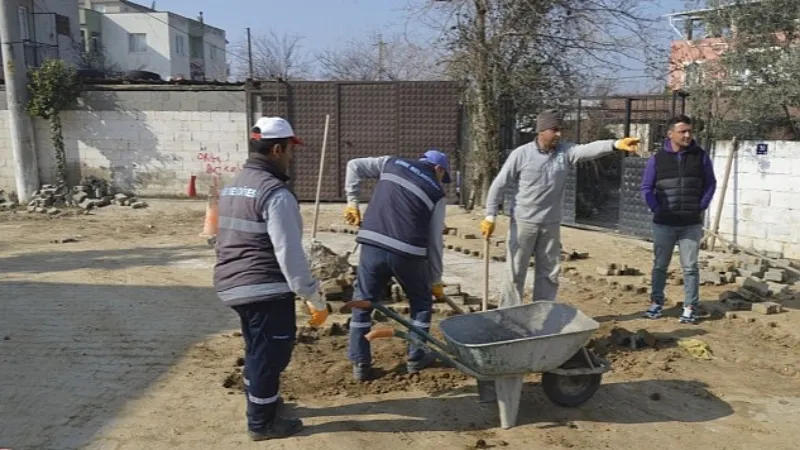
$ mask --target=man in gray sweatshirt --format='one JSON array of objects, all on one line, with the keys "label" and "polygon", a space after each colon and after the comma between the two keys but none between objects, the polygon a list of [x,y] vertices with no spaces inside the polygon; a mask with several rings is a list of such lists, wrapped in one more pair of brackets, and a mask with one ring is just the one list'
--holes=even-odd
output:
[{"label": "man in gray sweatshirt", "polygon": [[535,276],[533,300],[556,300],[560,267],[560,226],[563,214],[562,208],[566,178],[571,168],[578,162],[592,160],[612,153],[616,150],[636,152],[640,139],[629,137],[617,140],[601,140],[582,145],[577,145],[560,141],[563,124],[562,114],[555,110],[548,110],[538,114],[536,127],[537,135],[534,141],[516,148],[508,157],[490,187],[486,201],[486,216],[481,225],[482,235],[488,239],[493,233],[499,202],[506,189],[515,189],[514,203],[509,214],[511,218],[507,246],[508,250],[507,257],[508,270],[500,305],[506,307],[521,303],[527,271],[531,257],[535,257]]}]

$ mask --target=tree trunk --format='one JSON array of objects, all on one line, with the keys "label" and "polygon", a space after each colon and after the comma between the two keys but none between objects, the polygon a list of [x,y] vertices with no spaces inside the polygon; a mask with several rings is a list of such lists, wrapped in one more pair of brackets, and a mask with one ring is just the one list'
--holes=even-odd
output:
[{"label": "tree trunk", "polygon": [[65,150],[62,132],[62,126],[60,118],[60,114],[56,113],[51,115],[50,124],[50,132],[54,150],[54,154],[56,165],[56,187],[59,192],[64,191],[64,192],[68,189],[67,182],[67,174]]}]

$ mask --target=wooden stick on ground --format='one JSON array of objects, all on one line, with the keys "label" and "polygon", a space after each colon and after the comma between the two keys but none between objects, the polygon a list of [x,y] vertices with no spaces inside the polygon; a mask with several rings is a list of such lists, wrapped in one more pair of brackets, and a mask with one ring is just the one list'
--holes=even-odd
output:
[{"label": "wooden stick on ground", "polygon": [[326,115],[325,122],[323,140],[321,151],[319,172],[316,193],[315,206],[312,232],[311,236],[313,241],[316,237],[318,225],[319,210],[320,204],[321,187],[324,171],[324,165],[328,135],[330,115]]},{"label": "wooden stick on ground", "polygon": [[482,310],[487,312],[488,308],[489,288],[489,272],[490,250],[490,240],[487,236],[484,240],[484,247],[483,251],[484,261],[484,283],[482,305]]}]

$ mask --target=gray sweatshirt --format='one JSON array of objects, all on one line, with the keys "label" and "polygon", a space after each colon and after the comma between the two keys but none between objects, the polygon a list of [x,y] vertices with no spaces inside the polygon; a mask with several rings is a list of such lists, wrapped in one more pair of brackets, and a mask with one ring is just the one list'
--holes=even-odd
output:
[{"label": "gray sweatshirt", "polygon": [[312,275],[302,244],[302,235],[303,225],[297,200],[288,190],[283,188],[275,191],[267,200],[262,213],[263,217],[266,222],[268,234],[273,245],[276,258],[290,290],[302,298],[311,298],[318,290],[318,282]]},{"label": "gray sweatshirt", "polygon": [[[384,166],[391,156],[377,157],[358,158],[348,161],[347,165],[345,183],[345,193],[348,204],[358,205],[360,190],[360,181],[366,178],[379,179]],[[433,213],[429,227],[429,233],[428,255],[430,279],[432,284],[441,282],[443,267],[443,233],[446,214],[446,198],[442,198],[434,207]]]},{"label": "gray sweatshirt", "polygon": [[570,143],[560,143],[551,153],[542,153],[535,139],[532,142],[521,146],[512,151],[492,183],[486,199],[486,215],[493,217],[497,215],[502,195],[507,191],[514,192],[514,204],[511,208],[513,218],[518,221],[543,225],[561,223],[563,214],[563,201],[566,180],[571,168],[578,162],[592,160],[614,152],[614,140],[601,140],[582,145],[577,145]]}]

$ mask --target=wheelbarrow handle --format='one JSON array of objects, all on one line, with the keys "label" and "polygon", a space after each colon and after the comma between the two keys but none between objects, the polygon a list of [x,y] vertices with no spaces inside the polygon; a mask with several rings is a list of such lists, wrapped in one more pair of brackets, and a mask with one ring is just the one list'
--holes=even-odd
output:
[{"label": "wheelbarrow handle", "polygon": [[[343,309],[346,310],[354,308],[365,309],[376,309],[386,316],[397,322],[405,328],[411,333],[423,341],[429,343],[434,346],[443,351],[448,351],[449,347],[444,343],[435,338],[428,333],[419,329],[407,320],[394,311],[379,303],[366,300],[354,300],[345,304]],[[380,336],[384,338],[389,336]]]},{"label": "wheelbarrow handle", "polygon": [[365,335],[365,339],[370,342],[377,339],[392,338],[396,336],[395,330],[391,328],[378,328],[380,329],[375,329],[369,332]]}]

